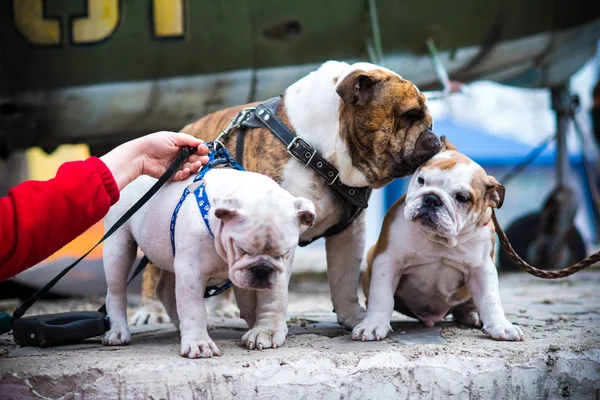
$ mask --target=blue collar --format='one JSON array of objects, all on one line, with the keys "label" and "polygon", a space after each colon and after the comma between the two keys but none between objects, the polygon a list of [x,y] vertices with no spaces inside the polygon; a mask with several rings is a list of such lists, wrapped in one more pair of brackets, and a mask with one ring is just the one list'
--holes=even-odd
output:
[{"label": "blue collar", "polygon": [[[206,145],[210,148],[209,157],[209,162],[204,166],[200,170],[193,180],[194,183],[203,180],[207,172],[216,167],[227,167],[242,171],[245,169],[234,159],[220,142],[213,142]],[[210,233],[214,237],[209,221],[210,203],[206,194],[205,182],[202,182],[193,190],[199,210]],[[185,187],[181,197],[173,212],[170,223],[170,237],[172,253],[175,257],[175,229],[178,213],[186,198],[191,191],[189,187]],[[205,293],[204,298],[215,296],[223,292],[233,285],[229,280],[221,286],[215,286],[207,287]]]}]

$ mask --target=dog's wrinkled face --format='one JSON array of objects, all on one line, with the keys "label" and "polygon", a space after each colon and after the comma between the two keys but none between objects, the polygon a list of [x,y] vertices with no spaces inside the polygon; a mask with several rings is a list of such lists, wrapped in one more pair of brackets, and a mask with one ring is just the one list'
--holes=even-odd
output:
[{"label": "dog's wrinkled face", "polygon": [[499,208],[502,204],[504,197],[504,187],[497,182],[492,176],[488,176],[480,166],[464,155],[456,151],[450,143],[447,150],[443,151],[435,156],[417,170],[411,179],[407,194],[404,215],[407,220],[417,223],[428,235],[433,240],[452,247],[456,246],[458,236],[474,230],[483,218],[489,218],[490,208]]},{"label": "dog's wrinkled face", "polygon": [[314,204],[307,199],[293,196],[279,188],[279,190],[268,191],[258,199],[242,199],[231,197],[217,200],[213,207],[214,215],[224,223],[215,234],[218,253],[229,263],[229,277],[233,284],[240,288],[259,290],[271,289],[285,283],[289,277],[293,257],[300,235],[307,227],[312,226],[316,217]]},{"label": "dog's wrinkled face", "polygon": [[380,68],[372,68],[370,64],[355,64],[352,71],[338,81],[336,90],[341,98],[340,107],[340,132],[342,140],[347,144],[353,163],[365,176],[370,184],[376,186],[387,183],[393,178],[407,176],[411,174],[422,164],[441,150],[441,141],[432,131],[432,118],[428,111],[424,95],[417,89],[413,83],[388,70]]}]

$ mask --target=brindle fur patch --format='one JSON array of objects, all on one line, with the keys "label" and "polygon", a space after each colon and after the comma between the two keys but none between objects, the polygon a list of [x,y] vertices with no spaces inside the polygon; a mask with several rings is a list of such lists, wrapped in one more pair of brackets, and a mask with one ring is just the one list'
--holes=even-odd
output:
[{"label": "brindle fur patch", "polygon": [[142,282],[141,295],[141,306],[148,304],[152,300],[157,300],[155,293],[155,287],[157,282],[160,275],[160,270],[152,264],[150,263],[146,268],[143,274]]},{"label": "brindle fur patch", "polygon": [[340,99],[340,134],[343,141],[347,144],[353,164],[364,174],[371,184],[391,177],[407,176],[435,153],[419,155],[420,150],[415,146],[421,134],[428,129],[432,122],[432,118],[429,113],[425,104],[425,98],[410,81],[405,80],[394,74],[381,70],[363,71],[359,70],[350,74],[339,84],[342,90],[355,90],[354,80],[365,74],[378,82],[369,88],[372,92],[372,100],[363,105],[347,104]]},{"label": "brindle fur patch", "polygon": [[[266,175],[280,184],[283,178],[283,170],[290,157],[286,150],[285,145],[266,128],[247,129],[245,137],[243,166],[247,170]],[[243,108],[259,104],[254,103],[226,109],[210,114],[183,128],[182,132],[190,134],[208,142],[214,140],[218,135]],[[236,146],[239,132],[235,131],[225,138],[224,144],[233,157],[236,157]],[[290,126],[283,100],[276,114],[289,128]]]}]

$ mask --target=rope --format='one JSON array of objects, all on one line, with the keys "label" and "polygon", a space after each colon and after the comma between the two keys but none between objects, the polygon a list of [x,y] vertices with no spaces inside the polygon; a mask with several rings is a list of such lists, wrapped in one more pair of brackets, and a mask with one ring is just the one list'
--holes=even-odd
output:
[{"label": "rope", "polygon": [[563,269],[552,271],[541,270],[532,266],[525,261],[515,252],[506,235],[501,228],[496,218],[494,210],[492,210],[492,219],[502,247],[510,259],[521,268],[531,275],[544,279],[557,279],[569,276],[585,268],[592,266],[600,261],[600,251],[593,254],[583,260]]}]

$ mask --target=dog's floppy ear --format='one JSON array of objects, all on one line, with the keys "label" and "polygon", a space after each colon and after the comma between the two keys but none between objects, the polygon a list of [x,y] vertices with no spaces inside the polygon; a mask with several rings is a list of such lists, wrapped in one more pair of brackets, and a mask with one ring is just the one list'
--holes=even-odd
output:
[{"label": "dog's floppy ear", "polygon": [[505,197],[505,187],[498,182],[493,176],[488,176],[488,180],[486,184],[486,188],[485,199],[488,206],[494,208],[501,208]]},{"label": "dog's floppy ear", "polygon": [[297,197],[294,202],[297,212],[297,214],[300,224],[308,227],[312,227],[316,218],[315,207],[312,201],[302,197]]},{"label": "dog's floppy ear", "polygon": [[442,152],[443,151],[451,150],[458,151],[457,147],[452,144],[446,137],[447,136],[442,135],[440,138],[440,139],[442,143],[442,147],[440,151]]},{"label": "dog's floppy ear", "polygon": [[232,196],[227,196],[229,197],[215,199],[213,208],[215,217],[216,217],[226,222],[240,215],[238,210],[240,206],[238,199]]},{"label": "dog's floppy ear", "polygon": [[362,70],[358,70],[351,73],[342,80],[337,86],[336,91],[346,105],[352,105],[361,106],[373,100],[375,94],[376,84],[381,81],[381,78],[371,73]]}]

